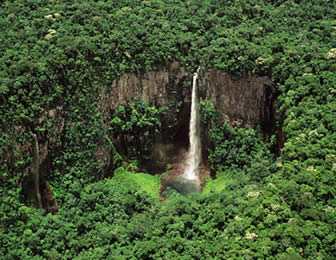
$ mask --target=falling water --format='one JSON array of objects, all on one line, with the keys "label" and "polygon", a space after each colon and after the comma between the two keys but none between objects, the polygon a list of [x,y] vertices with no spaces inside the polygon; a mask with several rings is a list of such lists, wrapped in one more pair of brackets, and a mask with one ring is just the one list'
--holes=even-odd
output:
[{"label": "falling water", "polygon": [[40,208],[42,208],[42,203],[40,191],[39,185],[40,187],[39,180],[40,176],[39,175],[39,163],[40,159],[39,154],[39,145],[38,140],[36,134],[34,134],[33,137],[34,144],[33,147],[33,162],[34,180],[35,191],[37,202],[37,206]]},{"label": "falling water", "polygon": [[198,170],[201,158],[201,153],[200,130],[200,124],[198,107],[197,86],[197,79],[200,68],[198,68],[197,72],[194,73],[193,80],[192,98],[191,107],[191,113],[190,124],[189,135],[190,147],[188,153],[187,164],[186,168],[184,172],[184,178],[197,181],[199,180],[198,174]]}]

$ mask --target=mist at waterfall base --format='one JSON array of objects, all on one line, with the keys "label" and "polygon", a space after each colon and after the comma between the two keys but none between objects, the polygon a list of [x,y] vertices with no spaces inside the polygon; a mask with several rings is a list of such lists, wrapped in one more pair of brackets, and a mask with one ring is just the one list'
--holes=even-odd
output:
[{"label": "mist at waterfall base", "polygon": [[201,149],[200,130],[199,107],[198,102],[197,83],[198,73],[200,68],[198,68],[197,72],[194,73],[193,80],[192,92],[191,109],[191,114],[189,128],[189,136],[190,146],[188,151],[187,158],[185,163],[186,167],[185,167],[183,175],[169,180],[167,181],[166,186],[167,189],[171,188],[184,195],[193,192],[198,192],[200,188],[199,168],[201,159]]}]

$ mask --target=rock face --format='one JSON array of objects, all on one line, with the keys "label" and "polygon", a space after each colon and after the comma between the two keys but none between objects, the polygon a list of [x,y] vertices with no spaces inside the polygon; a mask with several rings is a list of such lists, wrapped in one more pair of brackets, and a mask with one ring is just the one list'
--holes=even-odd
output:
[{"label": "rock face", "polygon": [[[200,78],[200,94],[201,98],[208,100],[214,105],[223,120],[233,126],[244,127],[254,127],[261,124],[262,129],[266,131],[270,130],[272,126],[273,116],[273,102],[275,98],[275,90],[270,79],[266,77],[247,76],[235,79],[223,71],[217,70],[208,70]],[[138,97],[147,102],[160,107],[167,106],[171,102],[180,102],[182,105],[179,119],[184,126],[189,125],[184,123],[189,121],[192,78],[192,73],[187,71],[176,62],[164,67],[157,68],[157,70],[141,74],[125,74],[113,83],[109,91],[102,93],[99,105],[99,109],[105,117],[118,106],[131,102],[134,97]]]},{"label": "rock face", "polygon": [[181,139],[183,143],[184,136],[188,136],[188,129],[190,114],[190,104],[192,77],[192,73],[188,72],[181,66],[176,61],[165,66],[161,66],[152,71],[137,74],[133,73],[125,74],[118,79],[114,81],[112,85],[106,90],[102,91],[98,105],[98,109],[102,114],[104,121],[108,126],[108,120],[114,109],[121,105],[131,102],[137,97],[152,105],[159,107],[166,107],[168,113],[166,114],[162,136],[169,136],[175,140]]},{"label": "rock face", "polygon": [[249,76],[238,79],[233,78],[224,72],[219,70],[211,70],[206,72],[201,85],[202,91],[206,100],[209,100],[213,104],[223,120],[233,126],[244,127],[254,127],[260,124],[264,131],[271,130],[274,112],[273,109],[273,104],[275,97],[275,90],[270,79],[266,77],[261,77]]},{"label": "rock face", "polygon": [[190,88],[187,83],[187,79],[191,79],[192,75],[188,72],[175,61],[167,66],[157,68],[156,70],[139,74],[131,73],[125,74],[118,79],[114,81],[109,91],[102,93],[100,101],[98,105],[100,110],[105,117],[118,106],[126,104],[134,99],[134,97],[138,97],[143,100],[151,104],[162,107],[163,106],[167,106],[171,101],[184,102],[186,97],[190,97]]}]

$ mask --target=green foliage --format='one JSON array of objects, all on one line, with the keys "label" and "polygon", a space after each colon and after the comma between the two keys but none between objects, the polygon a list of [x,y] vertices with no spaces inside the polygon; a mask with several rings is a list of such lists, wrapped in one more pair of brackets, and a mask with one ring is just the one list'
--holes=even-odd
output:
[{"label": "green foliage", "polygon": [[201,117],[205,130],[209,136],[211,144],[209,150],[209,161],[214,172],[220,173],[224,171],[230,170],[233,172],[238,169],[243,169],[253,182],[254,181],[263,182],[263,179],[269,175],[274,170],[272,165],[273,159],[269,151],[269,147],[263,142],[263,136],[258,131],[253,129],[235,128],[230,127],[227,123],[221,123],[218,114],[210,103],[202,100],[200,104]]},{"label": "green foliage", "polygon": [[271,156],[265,145],[260,138],[262,138],[254,129],[232,128],[225,123],[210,130],[211,137],[214,144],[214,150],[210,149],[209,160],[215,169],[220,172],[229,169],[236,169],[234,168],[245,169],[250,175],[252,180],[257,181],[263,181],[263,179],[270,174],[269,168],[272,161]]},{"label": "green foliage", "polygon": [[209,102],[205,100],[201,100],[200,103],[200,108],[201,120],[203,124],[209,128],[210,128],[212,123],[217,123],[219,120],[219,116],[216,110],[213,105]]},{"label": "green foliage", "polygon": [[[94,254],[102,254],[100,247],[105,245],[122,242],[123,236],[128,234],[129,231],[123,227],[128,221],[145,210],[148,211],[151,205],[150,199],[132,188],[127,188],[111,179],[82,187],[79,183],[74,183],[71,187],[72,192],[67,194],[63,205],[59,212],[56,216],[47,215],[46,217],[42,217],[35,209],[31,209],[23,206],[18,211],[19,216],[15,231],[5,227],[1,229],[7,234],[1,234],[1,248],[5,248],[6,252],[1,252],[8,258],[37,257],[39,256],[45,258],[51,255],[55,257],[59,256],[73,258],[78,255],[80,257],[84,255],[88,257],[93,254],[88,248],[93,248]],[[81,251],[88,251],[84,254],[80,254]],[[17,238],[22,235],[22,239]]]},{"label": "green foliage", "polygon": [[159,175],[154,175],[154,176],[144,173],[135,173],[127,171],[121,167],[115,170],[113,180],[117,182],[119,186],[120,185],[123,185],[127,187],[135,185],[134,186],[137,191],[139,191],[147,193],[154,199],[159,200],[159,193],[161,186],[161,182],[160,184],[161,179]]},{"label": "green foliage", "polygon": [[202,195],[207,195],[210,193],[219,193],[223,192],[226,188],[226,185],[225,185],[227,181],[226,176],[217,174],[216,178],[217,179],[213,180],[209,177],[205,180],[205,187],[203,188]]},{"label": "green foliage", "polygon": [[132,159],[142,159],[151,152],[155,136],[161,128],[161,119],[164,113],[164,109],[151,106],[140,100],[136,99],[134,103],[130,103],[126,105],[117,108],[111,117],[109,130],[112,136],[120,142],[120,146],[124,150],[120,151],[123,152]]},{"label": "green foliage", "polygon": [[[132,0],[122,1],[18,1],[0,2],[0,254],[5,259],[164,259],[240,259],[244,258],[309,259],[332,259],[336,251],[335,234],[336,219],[335,182],[336,157],[335,84],[336,10],[335,1],[275,1],[257,0],[223,1]],[[233,75],[251,74],[271,77],[278,90],[277,107],[277,124],[286,134],[286,141],[275,162],[258,130],[233,128],[219,122],[215,110],[205,101],[201,102],[203,125],[212,142],[209,152],[210,165],[218,174],[218,179],[207,183],[202,196],[196,194],[186,197],[174,194],[165,203],[157,204],[152,198],[157,196],[158,178],[145,175],[117,172],[115,178],[98,181],[122,164],[120,153],[137,160],[147,157],[156,132],[174,128],[177,118],[162,119],[163,111],[139,101],[120,107],[107,120],[99,109],[100,92],[124,72],[140,73],[171,61],[178,61],[192,72],[196,67],[221,69]],[[60,209],[56,216],[41,216],[39,211],[21,204],[21,180],[28,174],[32,159],[29,149],[33,134],[37,134],[40,145],[48,150],[43,166],[42,178],[49,181],[55,188]],[[116,180],[124,183],[132,180],[136,185],[121,185]],[[178,110],[182,104],[178,103],[168,107]],[[116,148],[115,139],[124,143]],[[104,158],[97,158],[102,151]]]}]

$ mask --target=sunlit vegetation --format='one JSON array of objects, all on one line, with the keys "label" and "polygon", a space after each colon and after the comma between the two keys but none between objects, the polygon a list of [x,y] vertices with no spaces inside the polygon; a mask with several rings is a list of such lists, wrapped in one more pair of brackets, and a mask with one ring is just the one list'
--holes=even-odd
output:
[{"label": "sunlit vegetation", "polygon": [[130,186],[134,186],[136,191],[141,192],[148,193],[148,195],[154,199],[158,201],[159,201],[160,190],[161,186],[161,180],[160,175],[152,175],[144,173],[139,173],[139,172],[135,174],[134,172],[127,171],[121,167],[114,171],[114,175],[113,180],[119,184],[117,185],[122,185],[129,189]]},{"label": "sunlit vegetation", "polygon": [[[335,259],[336,246],[336,2],[324,0],[293,1],[245,0],[234,1],[194,0],[166,0],[84,1],[6,0],[0,2],[0,255],[5,259],[291,259]],[[276,101],[276,130],[268,136],[257,129],[232,128],[219,120],[211,104],[202,103],[202,122],[209,134],[209,165],[219,178],[206,182],[203,194],[193,193],[185,197],[175,192],[164,202],[159,202],[160,177],[138,173],[141,162],[148,160],[155,136],[168,127],[163,119],[167,111],[139,100],[118,108],[105,119],[98,108],[100,94],[110,88],[114,79],[127,72],[141,73],[172,61],[178,61],[191,72],[197,67],[221,69],[235,76],[250,74],[271,77],[279,94]],[[48,182],[53,188],[59,209],[56,215],[46,214],[24,198],[22,191],[23,180],[31,174],[32,154],[29,147],[35,134],[40,145],[48,142],[48,155],[41,169],[41,179]],[[277,134],[282,130],[286,137],[284,147],[277,149]],[[110,160],[98,161],[96,155],[101,149]]]}]

